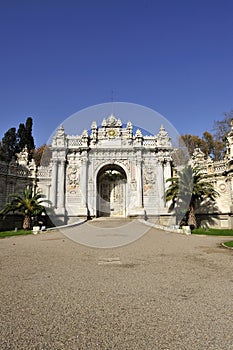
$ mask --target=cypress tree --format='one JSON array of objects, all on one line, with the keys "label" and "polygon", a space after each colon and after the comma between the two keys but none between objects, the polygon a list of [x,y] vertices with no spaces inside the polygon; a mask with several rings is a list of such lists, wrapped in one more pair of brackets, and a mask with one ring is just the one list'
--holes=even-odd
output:
[{"label": "cypress tree", "polygon": [[18,153],[22,151],[27,144],[27,137],[25,125],[22,123],[20,123],[19,126],[17,133],[17,135]]},{"label": "cypress tree", "polygon": [[32,157],[33,152],[35,148],[34,137],[33,139],[32,132],[32,128],[33,122],[31,117],[28,117],[26,121],[25,127],[26,143],[28,149],[29,155],[29,159],[33,158]]},{"label": "cypress tree", "polygon": [[10,128],[4,135],[4,136],[1,143],[1,152],[4,160],[8,162],[10,162],[17,152],[18,151],[17,142],[16,128]]}]

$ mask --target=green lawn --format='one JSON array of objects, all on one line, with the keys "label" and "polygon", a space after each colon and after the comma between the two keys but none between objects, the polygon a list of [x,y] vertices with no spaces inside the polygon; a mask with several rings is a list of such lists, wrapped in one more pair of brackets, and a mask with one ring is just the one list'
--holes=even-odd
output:
[{"label": "green lawn", "polygon": [[0,232],[0,238],[3,238],[12,236],[16,236],[23,235],[32,234],[32,233],[31,229],[30,231],[20,230],[16,231],[15,230],[11,231],[4,231]]},{"label": "green lawn", "polygon": [[233,249],[233,241],[227,241],[229,242],[224,242],[224,245],[228,247],[232,247]]},{"label": "green lawn", "polygon": [[203,228],[197,228],[199,229],[194,229],[192,232],[192,234],[206,235],[223,236],[233,236],[233,230],[227,229],[219,229],[207,228],[209,229]]}]

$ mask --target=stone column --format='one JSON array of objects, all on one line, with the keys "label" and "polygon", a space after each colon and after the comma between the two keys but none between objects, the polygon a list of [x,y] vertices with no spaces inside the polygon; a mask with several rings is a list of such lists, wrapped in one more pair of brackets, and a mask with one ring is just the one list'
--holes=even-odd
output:
[{"label": "stone column", "polygon": [[57,206],[57,184],[58,168],[58,164],[57,160],[54,159],[52,162],[52,166],[51,183],[51,202],[53,207],[56,208]]},{"label": "stone column", "polygon": [[65,200],[64,202],[65,196],[65,188],[64,184],[65,178],[65,160],[61,160],[59,164],[58,172],[59,176],[58,185],[59,183],[58,192],[58,208],[63,210],[64,208]]},{"label": "stone column", "polygon": [[169,186],[169,183],[166,183],[166,180],[169,178],[171,178],[171,165],[169,161],[167,160],[164,164],[164,182],[165,192],[166,190]]},{"label": "stone column", "polygon": [[86,208],[88,199],[87,198],[87,160],[86,156],[81,159],[80,180],[80,186],[82,197],[82,204],[84,208]]},{"label": "stone column", "polygon": [[157,188],[159,200],[159,208],[161,209],[165,207],[164,193],[164,169],[163,164],[160,160],[158,163],[157,182]]},{"label": "stone column", "polygon": [[88,171],[87,180],[88,178],[87,187],[87,191],[88,199],[87,206],[89,211],[89,215],[91,216],[95,216],[96,214],[96,194],[95,190],[94,171],[94,163],[93,161],[89,163],[88,164]]},{"label": "stone column", "polygon": [[[167,179],[171,178],[171,164],[169,160],[167,160],[164,164],[164,195],[169,186],[169,183],[166,182]],[[165,198],[164,200],[164,207],[169,207],[171,203],[171,200],[170,202],[166,202]]]},{"label": "stone column", "polygon": [[137,160],[136,163],[136,171],[137,187],[137,197],[138,207],[142,207],[143,203],[142,196],[142,162],[141,160]]},{"label": "stone column", "polygon": [[86,206],[87,200],[87,162],[85,161],[83,162],[82,171],[82,186],[83,202],[84,206]]}]

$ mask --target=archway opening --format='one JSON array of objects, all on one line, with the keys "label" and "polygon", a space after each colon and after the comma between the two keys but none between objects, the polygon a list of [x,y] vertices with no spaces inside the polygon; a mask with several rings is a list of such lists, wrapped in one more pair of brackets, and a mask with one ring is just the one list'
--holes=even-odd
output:
[{"label": "archway opening", "polygon": [[118,165],[114,164],[109,164],[101,168],[97,176],[97,217],[126,217],[126,187],[127,179],[126,174],[123,168]]}]

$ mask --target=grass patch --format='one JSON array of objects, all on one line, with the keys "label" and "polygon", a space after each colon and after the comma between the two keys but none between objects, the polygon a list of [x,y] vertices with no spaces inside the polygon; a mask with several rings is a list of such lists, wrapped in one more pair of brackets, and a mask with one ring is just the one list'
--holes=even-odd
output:
[{"label": "grass patch", "polygon": [[227,241],[229,242],[224,242],[224,244],[225,246],[233,248],[233,241]]},{"label": "grass patch", "polygon": [[28,231],[24,230],[20,230],[16,231],[14,230],[12,231],[4,231],[0,232],[0,238],[10,237],[12,236],[16,236],[25,235],[32,234],[32,231],[30,230]]},{"label": "grass patch", "polygon": [[220,236],[233,236],[233,230],[227,229],[222,229],[204,228],[199,228],[197,229],[193,229],[192,234],[203,235]]}]

